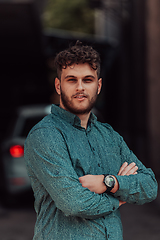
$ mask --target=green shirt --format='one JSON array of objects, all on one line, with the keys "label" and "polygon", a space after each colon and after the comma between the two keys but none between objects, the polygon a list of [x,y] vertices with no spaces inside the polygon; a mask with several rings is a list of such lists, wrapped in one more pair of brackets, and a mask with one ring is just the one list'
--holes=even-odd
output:
[{"label": "green shirt", "polygon": [[[119,200],[135,204],[141,204],[152,201],[157,195],[157,184],[152,170],[145,167],[129,149],[123,139],[118,133],[114,131],[110,125],[98,122],[94,114],[91,113],[88,123],[87,129],[82,128],[80,124],[80,119],[75,115],[53,104],[51,114],[47,116],[41,121],[30,131],[25,144],[25,159],[28,171],[35,197],[35,208],[37,215],[37,220],[35,226],[34,240],[101,240],[105,239],[116,240],[123,240],[123,234],[120,214],[119,209]],[[119,184],[119,190],[114,194],[97,194],[82,186],[78,178],[87,174],[91,174],[95,175],[104,174],[111,174],[117,177]],[[139,168],[137,175],[123,176],[117,176],[119,170],[121,166],[126,160],[129,164],[134,161]]]}]

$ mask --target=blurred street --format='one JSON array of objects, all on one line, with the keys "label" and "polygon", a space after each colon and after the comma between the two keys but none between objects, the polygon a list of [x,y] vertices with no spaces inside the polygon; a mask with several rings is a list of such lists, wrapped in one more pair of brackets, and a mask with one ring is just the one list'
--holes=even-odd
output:
[{"label": "blurred street", "polygon": [[[159,240],[160,238],[160,193],[157,198],[154,202],[140,206],[136,206],[127,204],[121,207],[122,220],[124,229],[124,240]],[[29,204],[23,204],[14,208],[8,208],[6,209],[0,208],[0,240],[31,240],[33,236],[33,232],[36,216],[33,208],[33,204],[31,203]]]},{"label": "blurred street", "polygon": [[138,206],[126,204],[127,205],[122,206],[121,211],[122,220],[124,232],[124,240],[159,240],[160,238],[160,196],[158,196],[157,200],[151,203],[142,205],[143,206]]},{"label": "blurred street", "polygon": [[[160,194],[158,190],[158,195],[157,199],[150,203],[139,206],[126,204],[121,207],[121,213],[124,232],[124,240],[159,240],[160,238]],[[160,179],[157,179],[158,183],[160,183]],[[160,191],[160,186],[159,189]]]},{"label": "blurred street", "polygon": [[23,208],[21,209],[12,209],[0,210],[0,239],[3,240],[31,240],[33,236],[33,232],[35,220],[35,214],[33,208],[25,209],[27,208]]}]

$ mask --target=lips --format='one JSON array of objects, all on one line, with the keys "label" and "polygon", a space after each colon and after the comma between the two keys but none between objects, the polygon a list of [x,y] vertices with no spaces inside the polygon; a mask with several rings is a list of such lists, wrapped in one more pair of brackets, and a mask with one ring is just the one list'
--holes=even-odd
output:
[{"label": "lips", "polygon": [[77,93],[72,97],[80,99],[85,98],[87,98],[87,95],[85,94]]},{"label": "lips", "polygon": [[80,98],[78,99],[85,98],[87,97],[84,95],[78,95],[76,96],[74,97],[76,98]]}]

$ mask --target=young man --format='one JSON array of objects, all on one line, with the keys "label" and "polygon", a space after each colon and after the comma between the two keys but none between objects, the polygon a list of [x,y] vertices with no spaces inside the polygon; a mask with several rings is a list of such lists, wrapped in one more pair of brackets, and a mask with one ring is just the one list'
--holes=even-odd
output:
[{"label": "young man", "polygon": [[102,80],[99,76],[100,72],[100,61],[99,54],[91,47],[82,45],[78,43],[74,46],[61,52],[56,56],[55,63],[57,68],[58,78],[55,79],[55,88],[60,97],[60,106],[52,105],[51,114],[47,116],[30,131],[25,144],[25,158],[35,197],[35,208],[37,215],[37,219],[35,227],[34,240],[96,240],[100,239],[123,240],[122,228],[119,207],[126,202],[134,204],[143,204],[151,201],[155,199],[157,195],[157,183],[151,169],[147,169],[128,148],[122,137],[118,133],[114,131],[110,125],[98,122],[95,115],[91,111],[102,86]]}]

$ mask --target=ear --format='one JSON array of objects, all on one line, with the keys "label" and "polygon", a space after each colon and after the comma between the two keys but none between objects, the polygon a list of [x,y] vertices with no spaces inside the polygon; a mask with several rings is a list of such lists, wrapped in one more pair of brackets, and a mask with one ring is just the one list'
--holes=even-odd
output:
[{"label": "ear", "polygon": [[98,95],[101,91],[102,83],[102,78],[99,78],[98,81]]},{"label": "ear", "polygon": [[60,91],[61,93],[60,88],[60,80],[57,78],[55,78],[55,87],[56,91],[58,94],[59,95],[60,95]]}]

